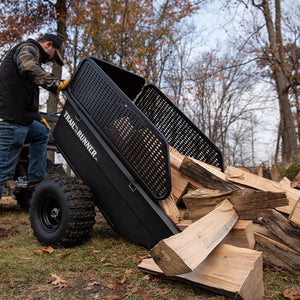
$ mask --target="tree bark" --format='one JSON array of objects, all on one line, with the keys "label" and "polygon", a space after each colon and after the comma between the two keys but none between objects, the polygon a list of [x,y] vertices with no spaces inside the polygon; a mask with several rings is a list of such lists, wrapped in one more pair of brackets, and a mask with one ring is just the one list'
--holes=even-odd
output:
[{"label": "tree bark", "polygon": [[[66,0],[57,0],[56,4],[55,5],[56,16],[57,28],[57,35],[65,42],[67,38],[66,22],[67,18],[67,11]],[[59,94],[54,95],[56,94],[49,93],[48,103],[47,108],[47,112],[50,113],[56,113],[58,108]],[[52,73],[59,79],[61,79],[62,75],[62,67],[58,65],[55,63],[54,65],[53,63]]]},{"label": "tree bark", "polygon": [[272,58],[272,70],[276,86],[276,87],[280,109],[280,113],[282,122],[282,159],[289,161],[295,159],[298,153],[298,148],[296,132],[292,114],[288,95],[289,87],[289,83],[285,73],[286,72],[286,68],[284,56],[284,49],[282,41],[281,28],[281,13],[280,0],[275,0],[276,17],[275,24],[273,24],[268,0],[264,0],[259,6],[262,9],[266,23]]},{"label": "tree bark", "polygon": [[[66,19],[67,21],[67,11],[66,0],[57,0],[56,4],[55,5],[56,16],[57,26],[57,35],[65,42],[67,38]],[[57,94],[49,93],[49,95],[47,105],[47,113],[53,113],[57,112],[58,108],[59,98],[59,93]],[[54,62],[52,69],[52,73],[59,79],[63,78],[62,77],[62,67],[55,63]],[[54,162],[55,160],[55,156],[54,151],[48,151],[47,158]]]}]

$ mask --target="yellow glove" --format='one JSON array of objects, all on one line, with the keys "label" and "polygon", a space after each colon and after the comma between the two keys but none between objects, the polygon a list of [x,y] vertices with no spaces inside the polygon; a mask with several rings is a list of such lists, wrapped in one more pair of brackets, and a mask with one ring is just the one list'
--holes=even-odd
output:
[{"label": "yellow glove", "polygon": [[57,92],[59,92],[67,88],[70,81],[70,79],[65,79],[67,80],[61,80],[59,85],[57,89]]},{"label": "yellow glove", "polygon": [[45,118],[43,118],[39,121],[43,124],[44,124],[49,131],[51,130],[51,128]]}]

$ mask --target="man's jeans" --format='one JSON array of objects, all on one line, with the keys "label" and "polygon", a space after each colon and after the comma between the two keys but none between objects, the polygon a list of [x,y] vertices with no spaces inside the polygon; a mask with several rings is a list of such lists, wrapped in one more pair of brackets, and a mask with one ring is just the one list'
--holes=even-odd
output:
[{"label": "man's jeans", "polygon": [[49,136],[49,130],[42,123],[35,121],[29,126],[25,126],[10,122],[0,121],[0,198],[6,182],[11,176],[17,164],[20,153],[24,143],[29,143],[29,153],[28,180],[31,182],[39,181],[43,179],[49,174],[45,171],[47,160],[47,147]]}]

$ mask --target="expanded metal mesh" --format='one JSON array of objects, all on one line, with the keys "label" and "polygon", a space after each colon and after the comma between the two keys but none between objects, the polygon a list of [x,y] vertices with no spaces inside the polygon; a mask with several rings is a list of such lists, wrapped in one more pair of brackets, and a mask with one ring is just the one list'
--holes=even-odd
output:
[{"label": "expanded metal mesh", "polygon": [[72,99],[76,99],[83,111],[88,115],[96,129],[98,129],[105,139],[111,146],[123,162],[133,173],[152,196],[154,199],[164,199],[170,194],[171,186],[168,143],[162,135],[135,105],[118,87],[100,67],[94,59],[86,59],[81,64],[74,75],[70,84],[69,91]]},{"label": "expanded metal mesh", "polygon": [[153,85],[148,85],[143,91],[136,101],[135,103],[139,108],[160,131],[167,139],[169,144],[183,154],[189,156],[220,168],[223,170],[223,160],[222,153],[208,137],[199,129],[175,106],[173,102],[169,99],[157,88]]}]

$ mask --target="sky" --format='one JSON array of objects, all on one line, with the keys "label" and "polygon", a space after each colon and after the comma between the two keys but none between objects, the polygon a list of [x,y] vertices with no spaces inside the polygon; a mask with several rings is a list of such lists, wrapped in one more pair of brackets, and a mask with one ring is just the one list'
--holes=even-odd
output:
[{"label": "sky", "polygon": [[[205,8],[200,10],[197,16],[194,17],[194,21],[199,31],[200,40],[199,45],[194,51],[198,53],[203,52],[209,52],[218,47],[225,45],[228,38],[228,33],[225,25],[228,18],[227,12],[223,11],[220,5],[220,1],[212,1],[207,4]],[[257,112],[256,115],[259,121],[259,124],[256,130],[256,135],[257,141],[255,145],[256,151],[256,160],[257,164],[263,163],[272,164],[273,154],[275,152],[277,133],[277,129],[279,121],[279,115],[278,104],[276,98],[272,105],[267,106],[263,112]],[[265,89],[268,94],[270,93],[270,87],[265,84],[261,84],[257,86],[258,91]],[[277,96],[273,94],[273,98]]]}]

